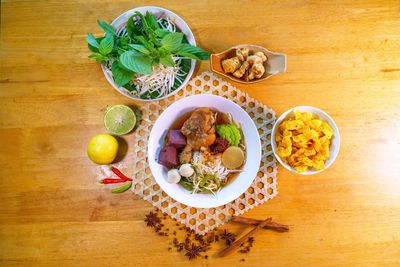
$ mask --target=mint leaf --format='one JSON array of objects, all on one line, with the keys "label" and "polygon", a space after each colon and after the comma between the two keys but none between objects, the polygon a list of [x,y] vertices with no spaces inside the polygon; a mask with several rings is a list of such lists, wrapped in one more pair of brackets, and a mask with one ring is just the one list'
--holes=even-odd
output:
[{"label": "mint leaf", "polygon": [[152,48],[154,48],[154,44],[150,42],[148,42],[144,36],[140,35],[141,36],[135,36],[135,39],[139,42],[143,44],[146,48],[150,50]]},{"label": "mint leaf", "polygon": [[113,76],[113,78],[116,84],[120,87],[124,86],[126,84],[132,79],[134,74],[133,72],[122,67],[121,67],[117,61],[114,61],[111,68]]},{"label": "mint leaf", "polygon": [[90,33],[88,33],[87,38],[88,45],[89,43],[92,47],[99,48],[99,44],[94,36]]},{"label": "mint leaf", "polygon": [[141,35],[142,33],[141,27],[135,23],[133,19],[136,16],[131,16],[128,20],[126,26],[126,28],[128,35],[131,39],[135,39],[135,36]]},{"label": "mint leaf", "polygon": [[183,38],[183,34],[182,33],[174,32],[175,33],[170,33],[164,36],[161,40],[162,47],[166,49],[171,52],[173,52],[179,48],[181,44]]},{"label": "mint leaf", "polygon": [[129,44],[130,47],[146,55],[149,55],[150,53],[151,52],[142,45],[138,44]]},{"label": "mint leaf", "polygon": [[138,53],[137,51],[131,50],[132,51],[127,51],[123,53],[120,57],[120,61],[123,66],[128,69],[137,73],[145,74],[149,74],[152,72],[151,63],[151,59],[148,57]]},{"label": "mint leaf", "polygon": [[107,57],[103,55],[98,53],[95,53],[90,55],[87,57],[92,58],[97,59],[95,60],[99,63],[102,63],[108,60],[108,57]]},{"label": "mint leaf", "polygon": [[155,33],[158,37],[162,38],[171,32],[168,31],[163,29],[157,29],[156,31],[155,29]]},{"label": "mint leaf", "polygon": [[175,66],[175,61],[174,63],[173,59],[171,55],[167,55],[165,56],[160,58],[160,63],[161,63],[166,66],[171,66],[171,67]]},{"label": "mint leaf", "polygon": [[198,47],[187,44],[181,44],[179,48],[174,52],[175,54],[190,58],[198,60],[207,60],[209,57],[209,53]]},{"label": "mint leaf", "polygon": [[166,55],[170,55],[171,54],[168,50],[163,48],[159,48],[158,51],[158,55],[160,58],[166,56]]},{"label": "mint leaf", "polygon": [[105,32],[110,34],[112,35],[116,35],[116,32],[113,26],[103,21],[99,20],[97,20],[98,24]]},{"label": "mint leaf", "polygon": [[147,11],[145,15],[145,19],[147,24],[152,30],[157,30],[155,29],[159,28],[156,18],[153,14],[148,11]]},{"label": "mint leaf", "polygon": [[114,37],[112,35],[108,34],[106,34],[106,37],[102,40],[101,40],[99,48],[99,52],[104,55],[105,55],[109,54],[112,50],[114,45]]}]

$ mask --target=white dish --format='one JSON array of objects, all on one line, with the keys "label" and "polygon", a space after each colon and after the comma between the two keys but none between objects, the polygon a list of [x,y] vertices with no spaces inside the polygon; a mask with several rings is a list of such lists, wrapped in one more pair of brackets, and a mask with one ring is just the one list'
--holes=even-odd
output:
[{"label": "white dish", "polygon": [[[256,176],[258,171],[261,158],[261,147],[260,138],[256,127],[253,121],[247,113],[239,106],[233,102],[225,98],[219,96],[207,94],[195,95],[181,99],[170,106],[159,116],[152,129],[148,142],[148,159],[151,171],[156,181],[164,192],[177,201],[189,206],[199,208],[210,208],[220,206],[228,203],[237,198],[248,189]],[[175,120],[179,118],[184,114],[199,107],[207,107],[222,112],[231,114],[234,121],[241,125],[246,145],[246,160],[241,173],[231,182],[220,190],[215,196],[211,194],[192,194],[188,191],[178,184],[171,184],[167,182],[167,168],[161,165],[157,161],[158,155],[164,144],[164,139],[167,132]]]},{"label": "white dish", "polygon": [[[115,19],[111,24],[115,28],[117,32],[124,27],[129,18],[137,11],[144,14],[148,11],[152,13],[157,17],[163,15],[171,19],[182,32],[185,36],[191,45],[197,45],[193,34],[191,30],[184,20],[177,15],[171,11],[163,8],[152,6],[144,6],[142,7],[138,7],[125,12]],[[187,84],[191,77],[194,71],[196,64],[196,60],[191,59],[191,66],[187,76],[181,85],[175,90],[169,94],[159,98],[151,99],[143,99],[127,93],[125,89],[120,87],[114,82],[112,74],[104,64],[101,65],[104,74],[108,82],[119,92],[125,96],[137,100],[147,102],[155,101],[167,98],[175,94],[183,88]]]},{"label": "white dish", "polygon": [[[340,146],[340,134],[338,128],[332,118],[328,114],[321,110],[317,108],[309,106],[299,106],[290,109],[281,115],[277,120],[274,125],[272,129],[271,140],[272,149],[276,158],[283,167],[292,172],[303,175],[310,175],[319,173],[331,166],[335,160],[339,152]],[[329,159],[325,163],[325,169],[321,170],[311,170],[303,172],[298,172],[290,166],[282,161],[276,152],[276,143],[275,139],[276,133],[281,122],[289,116],[292,116],[295,109],[301,112],[309,112],[316,115],[321,119],[327,121],[332,128],[334,133],[331,141],[330,150],[330,155]]]}]

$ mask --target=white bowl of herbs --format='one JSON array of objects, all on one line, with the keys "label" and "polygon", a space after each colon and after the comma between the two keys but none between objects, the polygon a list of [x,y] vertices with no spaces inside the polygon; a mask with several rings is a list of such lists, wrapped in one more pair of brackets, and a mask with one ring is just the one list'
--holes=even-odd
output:
[{"label": "white bowl of herbs", "polygon": [[88,47],[94,53],[89,56],[101,64],[104,75],[111,85],[122,94],[130,98],[143,101],[152,101],[166,98],[176,93],[185,86],[191,77],[195,68],[196,60],[205,60],[209,59],[209,54],[202,49],[197,47],[193,33],[185,22],[178,16],[169,10],[158,7],[144,6],[127,11],[114,20],[111,24],[98,20],[98,24],[105,32],[103,37],[95,38],[90,32],[87,37]]}]

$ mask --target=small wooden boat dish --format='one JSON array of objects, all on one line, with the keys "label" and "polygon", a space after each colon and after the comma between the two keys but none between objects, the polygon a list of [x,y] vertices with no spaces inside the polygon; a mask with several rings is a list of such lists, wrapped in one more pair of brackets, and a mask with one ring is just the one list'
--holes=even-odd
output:
[{"label": "small wooden boat dish", "polygon": [[[276,74],[281,73],[286,71],[286,54],[272,52],[265,48],[257,45],[243,44],[233,47],[220,53],[215,54],[211,54],[210,60],[211,70],[216,73],[220,75],[228,78],[236,82],[246,84],[250,84],[259,82],[263,81]],[[250,53],[263,52],[267,56],[268,60],[264,64],[265,72],[261,78],[248,81],[243,80],[245,79],[237,78],[230,74],[224,73],[221,62],[226,59],[234,57],[236,54],[236,49],[240,48],[247,48],[252,52]]]}]

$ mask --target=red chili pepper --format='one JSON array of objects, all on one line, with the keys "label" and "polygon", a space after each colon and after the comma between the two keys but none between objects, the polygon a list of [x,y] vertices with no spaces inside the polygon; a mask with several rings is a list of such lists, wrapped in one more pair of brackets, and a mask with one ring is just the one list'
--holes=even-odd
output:
[{"label": "red chili pepper", "polygon": [[105,178],[101,180],[100,183],[105,184],[121,183],[127,181],[119,178]]},{"label": "red chili pepper", "polygon": [[123,174],[121,171],[114,167],[111,167],[111,171],[119,177],[125,181],[132,181],[132,179]]}]

